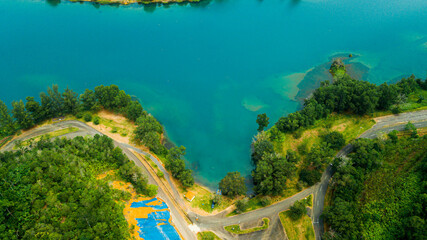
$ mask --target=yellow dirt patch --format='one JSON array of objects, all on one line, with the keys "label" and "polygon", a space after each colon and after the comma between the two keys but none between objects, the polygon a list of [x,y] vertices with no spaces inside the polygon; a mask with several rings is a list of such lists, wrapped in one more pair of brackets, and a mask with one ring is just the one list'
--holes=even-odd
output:
[{"label": "yellow dirt patch", "polygon": [[343,123],[336,126],[334,126],[331,128],[333,132],[334,131],[342,132],[346,129],[347,125],[346,123]]},{"label": "yellow dirt patch", "polygon": [[102,179],[110,175],[113,175],[115,172],[115,170],[111,170],[109,171],[108,171],[97,176],[96,179]]},{"label": "yellow dirt patch", "polygon": [[[301,137],[297,139],[294,138],[291,134],[287,134],[286,137],[288,138],[283,144],[283,152],[286,153],[286,151],[290,149],[294,151],[297,151],[297,147],[305,140],[308,139],[312,139],[316,138],[319,134],[319,131],[317,130],[308,130],[304,131]],[[313,144],[313,142],[310,142],[312,143],[307,145],[308,149],[310,149]],[[293,139],[288,139],[291,138]]]},{"label": "yellow dirt patch", "polygon": [[132,195],[131,201],[125,202],[125,207],[123,211],[124,216],[127,221],[129,225],[129,227],[133,226],[135,227],[135,231],[131,232],[131,235],[136,239],[141,239],[139,236],[138,232],[140,229],[138,225],[137,226],[137,222],[136,218],[147,218],[150,213],[154,212],[154,211],[151,207],[131,208],[132,201],[133,202],[137,202],[147,200],[151,198],[143,197],[138,197],[131,184],[121,181],[113,181],[112,184],[113,188],[116,189],[128,192]]}]

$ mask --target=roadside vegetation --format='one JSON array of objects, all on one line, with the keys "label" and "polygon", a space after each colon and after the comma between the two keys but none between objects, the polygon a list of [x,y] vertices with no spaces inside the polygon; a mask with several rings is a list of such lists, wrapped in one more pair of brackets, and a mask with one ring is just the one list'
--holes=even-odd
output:
[{"label": "roadside vegetation", "polygon": [[312,206],[312,194],[310,196],[302,200],[295,202],[293,206],[289,210],[279,213],[279,215],[282,225],[284,228],[287,236],[289,240],[315,239],[314,229],[310,218],[307,214],[307,208]]},{"label": "roadside vegetation", "polygon": [[61,136],[67,134],[75,132],[76,132],[80,129],[74,127],[71,127],[67,128],[54,131],[35,137],[29,139],[21,142],[22,141],[16,140],[15,143],[14,149],[17,149],[21,147],[22,146],[31,146],[38,141],[43,138],[52,138]]},{"label": "roadside vegetation", "polygon": [[[373,117],[383,114],[423,109],[427,107],[427,80],[417,79],[413,76],[405,78],[394,84],[382,84],[378,86],[369,82],[352,79],[346,72],[345,66],[339,61],[335,61],[332,65],[330,71],[334,78],[334,82],[324,81],[311,97],[305,100],[302,110],[296,112],[280,118],[275,125],[265,131],[263,130],[269,125],[268,118],[264,113],[257,116],[258,133],[254,138],[252,144],[252,159],[254,166],[252,174],[256,197],[236,202],[236,210],[228,215],[233,215],[263,207],[291,196],[304,189],[318,182],[326,166],[331,163],[335,154],[344,146],[352,141],[375,124]],[[270,201],[266,201],[266,196],[270,196]]]},{"label": "roadside vegetation", "polygon": [[197,239],[200,240],[221,240],[217,235],[210,231],[204,231],[206,232],[201,232],[197,233]]},{"label": "roadside vegetation", "polygon": [[390,132],[388,136],[373,140],[367,139],[359,139],[354,142],[354,149],[346,162],[337,158],[334,164],[336,171],[330,186],[331,198],[329,206],[325,208],[324,217],[329,229],[324,235],[323,239],[355,239],[355,236],[360,236],[366,239],[427,239],[425,224],[427,215],[426,207],[427,185],[427,136],[420,137],[418,131],[408,124],[405,136],[398,137],[397,132]]},{"label": "roadside vegetation", "polygon": [[[19,131],[32,128],[37,124],[42,124],[45,122],[50,122],[53,118],[65,119],[65,116],[73,116],[86,122],[91,122],[95,125],[103,124],[108,127],[111,127],[111,133],[118,133],[122,136],[130,136],[133,142],[137,144],[141,144],[157,155],[165,161],[166,168],[186,187],[192,186],[194,182],[192,171],[187,168],[183,159],[185,152],[185,147],[176,147],[169,150],[162,145],[164,131],[162,125],[150,114],[145,111],[139,101],[135,100],[129,95],[115,85],[107,86],[98,86],[93,90],[86,89],[84,93],[79,95],[71,89],[67,88],[61,94],[57,85],[47,88],[47,92],[40,93],[40,103],[36,101],[34,97],[27,97],[25,103],[21,100],[12,102],[12,110],[8,109],[5,103],[0,100],[0,138],[2,138],[13,135]],[[123,124],[119,126],[112,120],[99,117],[100,110],[105,110],[126,117],[127,121]]]},{"label": "roadside vegetation", "polygon": [[241,234],[246,234],[267,229],[269,226],[269,222],[271,221],[267,218],[262,218],[263,222],[262,226],[248,229],[242,229],[241,230],[240,225],[236,224],[237,225],[232,225],[224,227],[228,232],[240,235]]},{"label": "roadside vegetation", "polygon": [[89,239],[105,238],[110,239],[130,239],[129,228],[123,214],[123,205],[117,203],[122,200],[126,201],[131,196],[122,191],[113,189],[105,180],[96,178],[101,174],[115,169],[119,178],[124,181],[131,182],[137,194],[148,196],[157,194],[148,183],[147,178],[143,176],[133,162],[129,161],[120,148],[115,148],[111,139],[106,136],[97,135],[93,137],[76,137],[72,139],[60,138],[50,139],[43,135],[39,141],[33,142],[31,146],[21,146],[18,151],[0,153],[0,176],[3,180],[0,184],[1,203],[0,239],[66,239],[70,238]]},{"label": "roadside vegetation", "polygon": [[288,211],[282,212],[279,215],[282,224],[285,230],[287,236],[289,240],[313,240],[315,239],[315,235],[313,226],[310,217],[306,214],[297,219],[291,218],[291,213],[288,209]]}]

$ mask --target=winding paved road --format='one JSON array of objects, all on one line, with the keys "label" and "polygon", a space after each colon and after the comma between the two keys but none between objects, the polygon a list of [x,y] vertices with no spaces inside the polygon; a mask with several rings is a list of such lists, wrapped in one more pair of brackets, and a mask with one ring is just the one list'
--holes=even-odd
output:
[{"label": "winding paved road", "polygon": [[[373,127],[362,134],[358,138],[368,138],[372,139],[377,137],[380,134],[385,134],[395,130],[400,131],[405,130],[405,125],[410,121],[418,128],[427,127],[427,110],[422,110],[420,111],[404,113],[397,115],[391,115],[375,118],[376,123]],[[323,217],[321,217],[324,206],[324,201],[328,186],[328,185],[333,174],[332,167],[328,166],[325,172],[323,173],[321,182],[315,186],[314,200],[312,220],[315,231],[316,239],[320,240],[323,233],[324,227]],[[339,151],[336,157],[344,157],[352,151],[352,145],[349,144]]]},{"label": "winding paved road", "polygon": [[[171,211],[173,222],[184,239],[196,239],[195,234],[191,231],[185,218],[189,219],[203,231],[208,230],[215,232],[218,236],[224,239],[287,239],[283,227],[278,216],[278,213],[289,209],[295,202],[312,194],[314,195],[314,202],[311,216],[315,231],[316,239],[320,239],[323,232],[323,220],[321,217],[323,210],[325,196],[329,182],[333,174],[332,167],[328,166],[319,183],[298,193],[297,194],[282,201],[264,208],[231,217],[226,217],[226,211],[213,216],[200,216],[188,210],[180,195],[172,183],[170,175],[156,157],[130,145],[121,143],[114,141],[115,145],[121,148],[128,158],[136,163],[146,175],[151,184],[162,185],[150,173],[146,167],[131,150],[148,157],[154,162],[164,174],[166,179],[170,186],[166,191],[161,187],[159,187],[158,194],[168,205]],[[411,121],[418,128],[423,127],[427,127],[427,110],[413,112],[376,118],[376,124],[370,129],[358,137],[361,138],[373,138],[377,137],[379,133],[387,133],[397,129],[399,131],[404,130],[406,122]],[[77,132],[62,135],[71,138],[76,136],[102,134],[102,133],[79,121],[62,121],[50,125],[46,125],[30,131],[18,137],[20,140],[24,140],[54,131],[70,127],[76,127],[81,129]],[[263,217],[268,217],[270,220],[270,227],[266,230],[248,234],[236,236],[224,230],[224,226],[235,224],[241,224],[242,228],[250,228],[259,225]],[[352,148],[351,143],[337,153],[336,157],[344,157],[351,152]],[[13,150],[13,143],[9,143],[1,151]]]},{"label": "winding paved road", "polygon": [[[45,125],[35,129],[31,130],[17,138],[22,141],[51,132],[72,127],[76,127],[80,129],[79,131],[70,133],[60,136],[63,137],[73,138],[77,136],[84,136],[89,135],[93,136],[97,134],[102,135],[103,134],[82,122],[73,120],[68,121],[63,121],[54,123],[49,125]],[[189,228],[187,222],[182,215],[182,213],[174,200],[159,186],[157,196],[166,202],[171,212],[172,221],[181,235],[186,240],[196,240],[195,234]],[[128,149],[129,145],[120,143],[114,140],[113,139],[114,145],[122,149],[124,154],[138,166],[148,178],[149,183],[152,184],[159,185],[158,183],[138,158]],[[9,143],[0,150],[2,151],[8,151],[13,150],[15,140]],[[158,161],[150,154],[139,150],[139,152],[145,155],[148,154],[153,161]]]}]

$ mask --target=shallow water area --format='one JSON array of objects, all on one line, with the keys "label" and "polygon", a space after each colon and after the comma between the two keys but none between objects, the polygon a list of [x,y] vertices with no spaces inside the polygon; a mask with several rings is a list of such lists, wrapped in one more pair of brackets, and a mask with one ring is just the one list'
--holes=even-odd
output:
[{"label": "shallow water area", "polygon": [[281,116],[297,110],[301,94],[309,84],[304,84],[310,70],[329,61],[331,56],[341,53],[359,55],[351,62],[359,62],[370,68],[362,75],[370,82],[381,83],[412,74],[425,78],[427,71],[427,0],[402,1],[396,0],[361,1],[347,0],[273,0],[269,1],[247,0],[218,0],[205,4],[169,5],[165,7],[119,6],[95,6],[89,3],[80,4],[63,1],[57,5],[35,0],[0,0],[0,84],[0,98],[8,104],[13,100],[23,99],[27,96],[36,96],[52,84],[59,84],[60,88],[69,87],[79,92],[103,84],[115,84],[140,99],[145,109],[152,113],[165,127],[172,141],[187,148],[187,159],[199,182],[213,188],[227,172],[238,171],[249,177],[252,167],[250,159],[250,142],[257,129],[256,115],[265,112],[270,118],[270,126]]}]

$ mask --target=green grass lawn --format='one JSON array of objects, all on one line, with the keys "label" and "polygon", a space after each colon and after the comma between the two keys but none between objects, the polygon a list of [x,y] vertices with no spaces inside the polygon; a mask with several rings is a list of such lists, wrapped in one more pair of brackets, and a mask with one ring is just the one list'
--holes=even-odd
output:
[{"label": "green grass lawn", "polygon": [[311,220],[308,216],[304,214],[300,219],[296,220],[295,221],[291,219],[289,215],[289,211],[287,211],[279,213],[280,219],[282,224],[285,229],[287,236],[289,240],[314,240],[315,238],[314,229]]},{"label": "green grass lawn", "polygon": [[355,115],[341,114],[333,114],[324,119],[317,120],[314,125],[297,130],[296,133],[281,133],[282,142],[275,142],[275,149],[286,155],[286,151],[290,149],[291,150],[297,151],[299,145],[305,144],[309,150],[314,144],[320,143],[321,139],[320,136],[328,131],[337,131],[342,133],[347,143],[354,139],[364,132],[372,127],[376,123],[369,117],[363,117]]},{"label": "green grass lawn", "polygon": [[221,240],[217,235],[210,231],[204,231],[206,232],[201,232],[197,233],[197,239],[200,240]]},{"label": "green grass lawn", "polygon": [[269,226],[269,221],[271,221],[267,218],[263,218],[263,224],[262,226],[248,229],[241,229],[239,224],[227,226],[224,229],[231,233],[238,234],[245,234],[254,232],[263,230],[268,228]]}]

